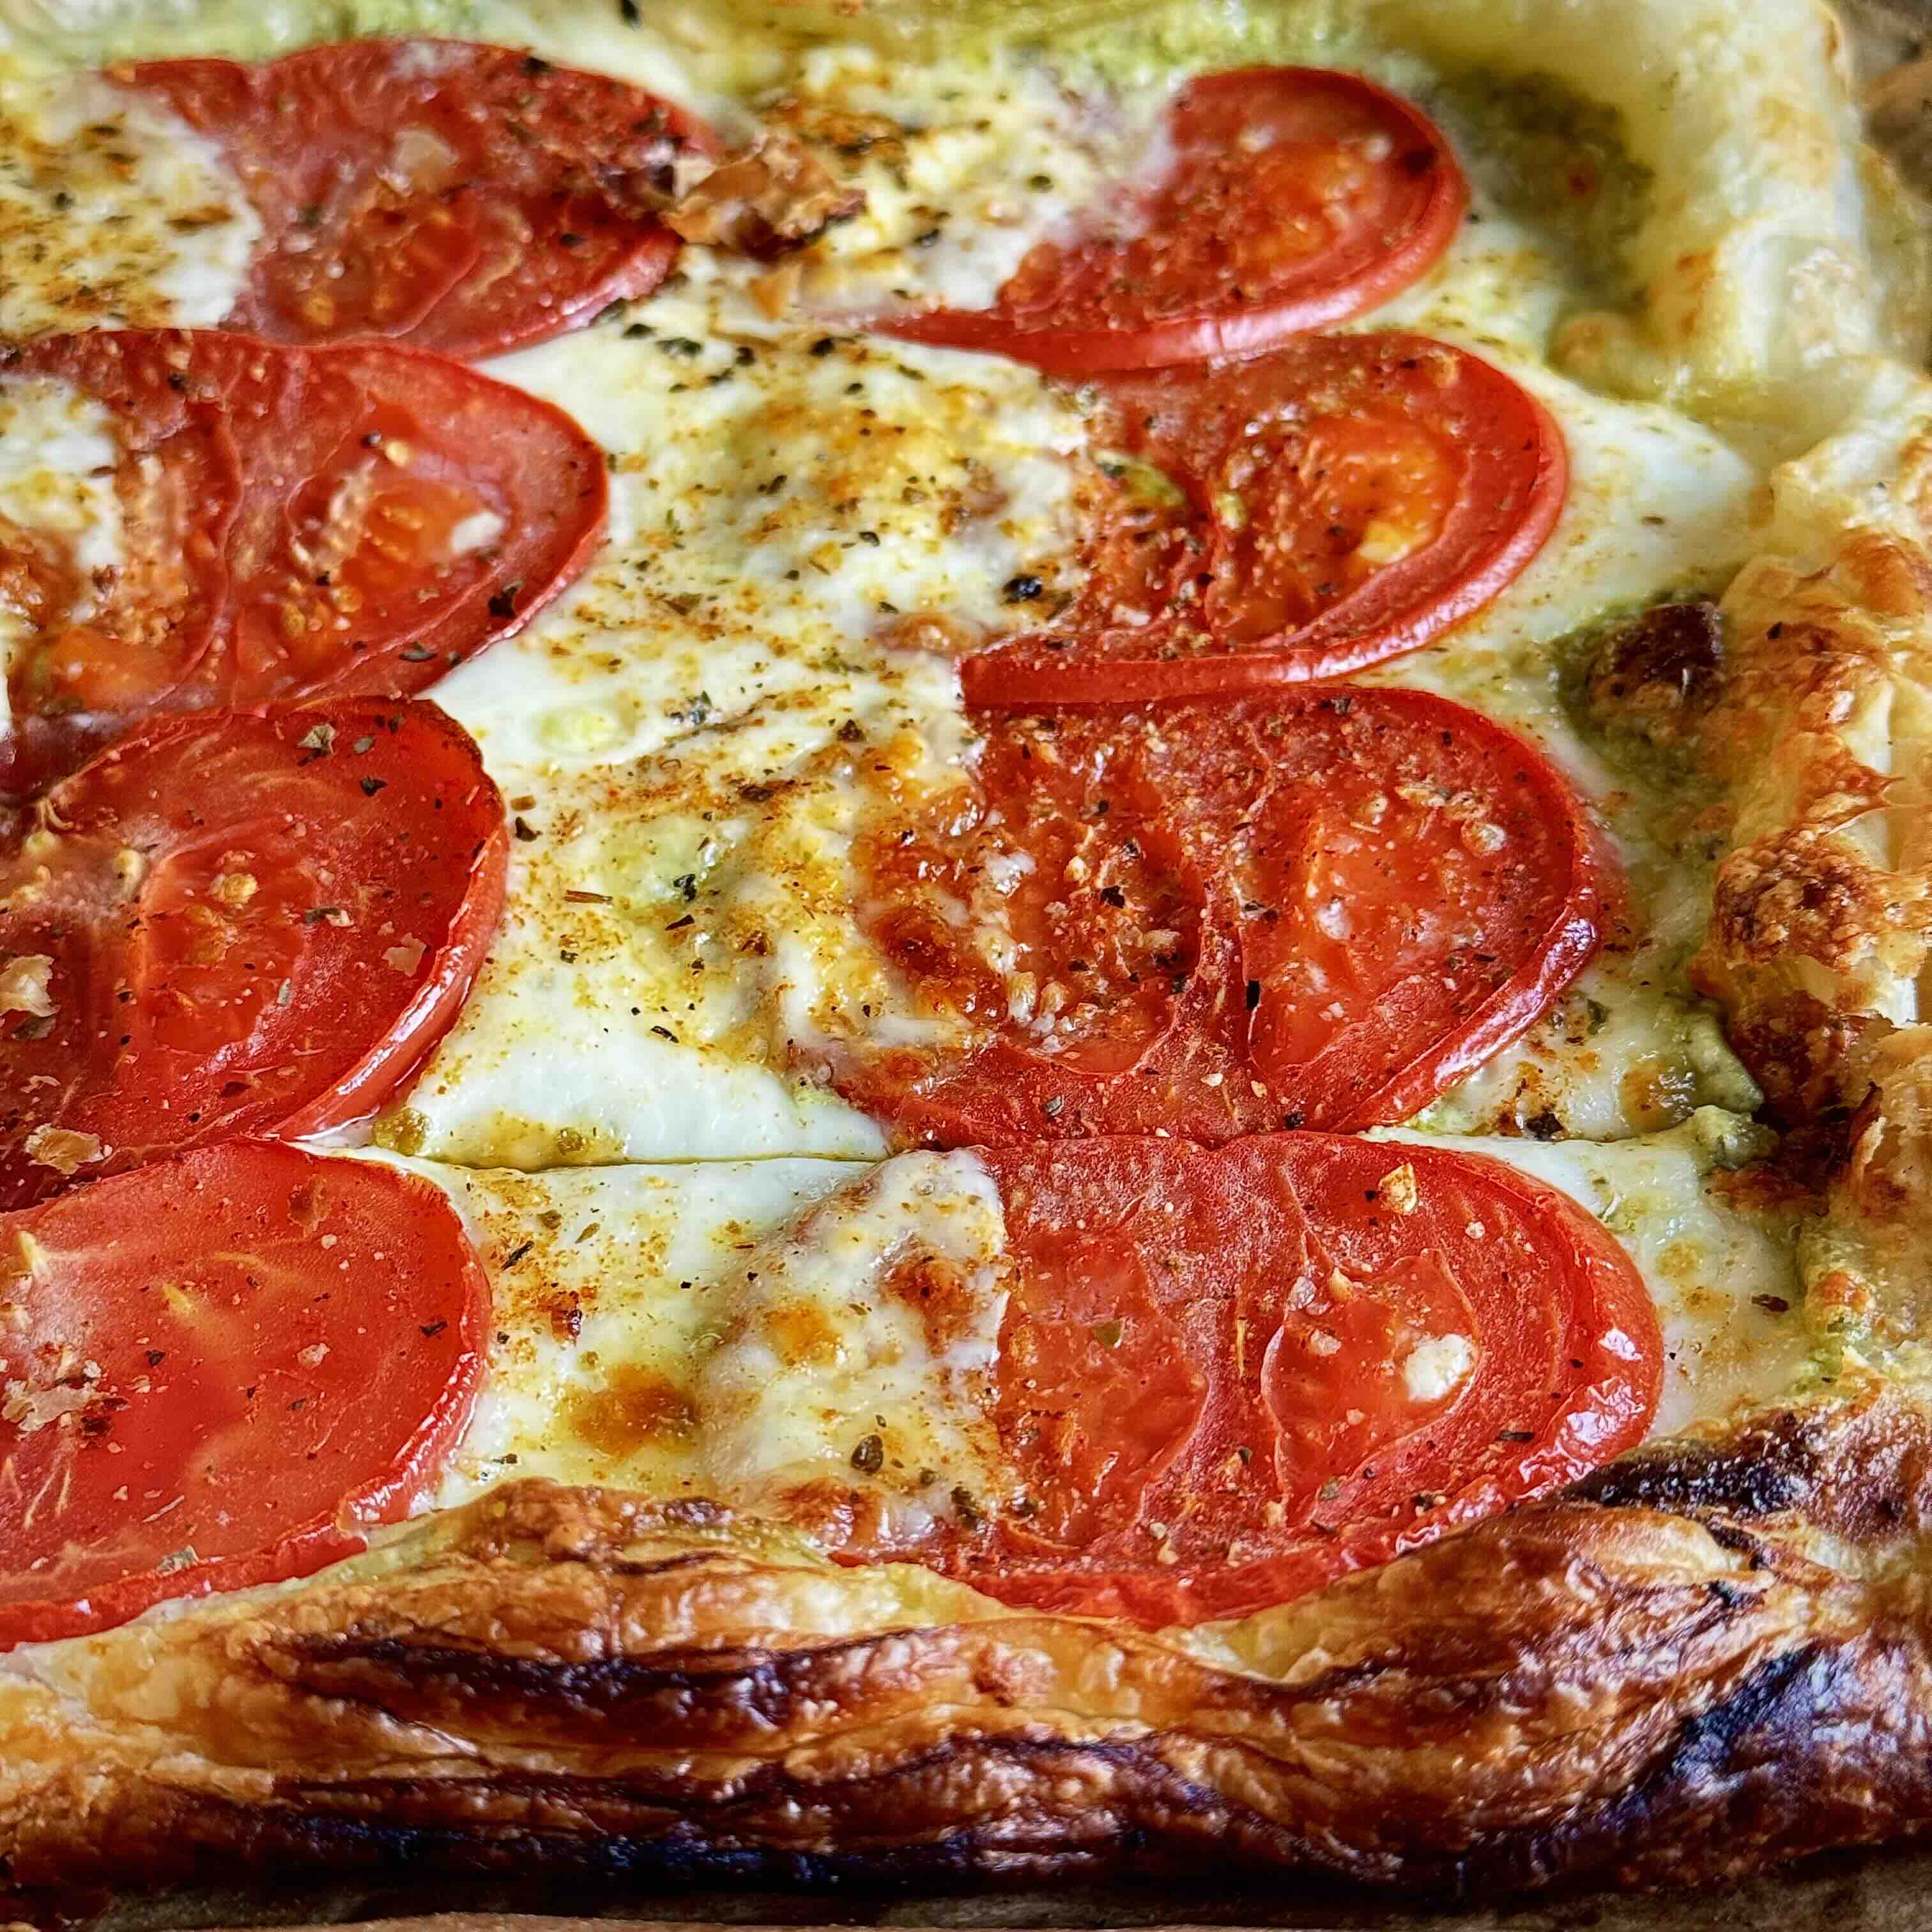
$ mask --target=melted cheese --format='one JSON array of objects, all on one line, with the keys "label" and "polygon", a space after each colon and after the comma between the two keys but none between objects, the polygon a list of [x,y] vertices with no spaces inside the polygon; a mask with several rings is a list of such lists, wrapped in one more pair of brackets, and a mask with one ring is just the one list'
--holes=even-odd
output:
[{"label": "melted cheese", "polygon": [[[1004,1232],[1000,1203],[989,1175],[970,1153],[905,1154],[873,1170],[734,1271],[718,1310],[721,1324],[712,1346],[700,1350],[695,1387],[705,1474],[723,1493],[784,1516],[796,1513],[789,1500],[814,1481],[850,1489],[856,1472],[893,1498],[892,1526],[916,1538],[960,1489],[976,1496],[1011,1486],[999,1474],[997,1444],[987,1418],[1005,1298],[993,1279]],[[946,1304],[942,1314],[932,1300],[935,1276]]]},{"label": "melted cheese", "polygon": [[[831,708],[842,680],[878,662],[877,646],[926,614],[942,614],[970,635],[1012,629],[1024,619],[1004,589],[1016,576],[1053,574],[1078,532],[1079,413],[1028,371],[987,360],[769,320],[728,277],[704,278],[705,257],[694,250],[688,283],[598,326],[492,364],[490,372],[553,400],[574,416],[608,451],[614,497],[609,542],[576,588],[516,638],[485,653],[436,687],[436,699],[475,733],[494,769],[548,773],[650,754],[703,723],[740,716],[760,698],[814,692]],[[934,683],[934,717],[956,708],[950,686]]]},{"label": "melted cheese", "polygon": [[[445,1186],[470,1219],[496,1280],[498,1325],[486,1393],[437,1500],[454,1503],[512,1472],[795,1509],[801,1487],[871,1480],[909,1530],[954,1486],[998,1484],[973,1407],[998,1328],[998,1203],[970,1156],[908,1156],[875,1168],[796,1156],[876,1156],[877,1127],[823,1090],[816,1048],[852,1016],[911,1038],[926,1024],[856,933],[847,834],[878,764],[910,791],[946,784],[970,748],[949,657],[899,648],[929,614],[980,635],[1025,621],[1005,589],[1018,576],[1070,588],[1087,428],[1076,399],[1012,364],[854,337],[838,318],[877,299],[979,302],[1130,156],[1157,165],[1148,108],[1171,76],[1151,62],[1148,94],[1082,100],[1024,58],[996,58],[963,91],[940,72],[849,49],[718,48],[706,9],[662,9],[664,32],[623,28],[615,9],[395,0],[384,25],[454,24],[633,78],[728,126],[747,124],[748,83],[775,118],[809,132],[848,121],[843,162],[869,191],[868,209],[776,271],[689,250],[671,284],[589,331],[500,362],[494,372],[570,410],[605,446],[613,476],[612,537],[584,580],[525,631],[445,680],[435,695],[476,734],[518,820],[509,910],[466,1012],[381,1133]],[[1785,1229],[1754,1214],[1722,1163],[1738,1132],[1703,1102],[1748,1111],[1756,1096],[1682,975],[1708,898],[1695,867],[1651,842],[1645,799],[1596,758],[1562,707],[1556,642],[1607,610],[1720,581],[1752,548],[1757,456],[1658,402],[1616,400],[1552,373],[1552,355],[1616,388],[1766,415],[1765,374],[1796,368],[1780,290],[1845,314],[1822,334],[1831,362],[1879,339],[1871,290],[1840,270],[1862,220],[1845,182],[1786,155],[1736,179],[1736,131],[1779,86],[1741,53],[1736,100],[1696,107],[1643,64],[1655,27],[1605,52],[1606,82],[1645,158],[1664,168],[1703,141],[1690,185],[1648,209],[1632,266],[1658,281],[1677,350],[1576,314],[1590,293],[1558,243],[1483,198],[1436,271],[1360,326],[1422,328],[1490,356],[1550,404],[1570,447],[1572,494],[1555,538],[1516,586],[1454,636],[1371,675],[1444,692],[1535,736],[1604,811],[1633,877],[1638,929],[1527,1038],[1438,1102],[1426,1124],[1567,1190],[1624,1240],[1658,1302],[1669,1349],[1661,1430],[1781,1387],[1804,1360]],[[227,309],[256,237],[224,171],[194,137],[94,83],[18,70],[0,88],[0,216],[22,240],[0,326],[213,319]],[[0,451],[0,508],[111,564],[117,531],[93,422],[62,418],[57,399]],[[38,30],[111,33],[117,50],[268,51],[301,41],[307,8],[129,9],[122,0],[5,0]],[[1583,9],[1412,8],[1384,7],[1451,58],[1546,64],[1590,86]],[[896,1256],[928,1256],[968,1286],[950,1346],[880,1291]],[[1449,1335],[1403,1365],[1417,1400],[1440,1399],[1467,1366]],[[1708,257],[1708,300],[1692,301],[1696,256],[1728,213],[1743,225]],[[1376,58],[1399,84],[1430,84],[1424,62]],[[1691,63],[1720,66],[1742,44],[1725,29]],[[1516,1124],[1594,1138],[1545,1142],[1496,1133]],[[878,1471],[853,1461],[877,1434]]]},{"label": "melted cheese", "polygon": [[[915,1538],[960,1490],[996,1501],[1012,1489],[986,1416],[1004,1300],[994,1281],[1005,1228],[996,1189],[972,1154],[912,1153],[873,1166],[814,1160],[644,1165],[532,1174],[407,1163],[448,1192],[472,1228],[496,1283],[496,1339],[477,1414],[434,1501],[450,1505],[510,1473],[700,1496],[812,1525],[832,1492],[874,1495],[891,1533]],[[1658,1306],[1666,1350],[1657,1434],[1710,1421],[1790,1384],[1809,1359],[1790,1244],[1777,1220],[1759,1216],[1726,1166],[1752,1144],[1752,1130],[1708,1110],[1673,1132],[1607,1146],[1457,1137],[1441,1143],[1500,1160],[1564,1192],[1604,1222],[1636,1262]],[[1449,1334],[1420,1344],[1402,1366],[1412,1400],[1437,1402],[1465,1379],[1474,1359],[1468,1337]],[[892,1287],[910,1265],[948,1285],[944,1316]],[[1435,1138],[1395,1131],[1395,1142]]]},{"label": "melted cheese", "polygon": [[[620,1168],[534,1176],[410,1163],[448,1192],[477,1240],[496,1283],[496,1338],[477,1413],[433,1501],[439,1507],[463,1501],[508,1473],[712,1497],[782,1516],[805,1514],[813,1484],[875,1490],[896,1528],[916,1536],[960,1486],[982,1496],[1000,1482],[990,1427],[981,1418],[1004,1302],[991,1280],[1004,1230],[998,1194],[972,1155],[918,1154],[868,1168],[811,1160]],[[892,1292],[908,1267],[926,1284],[942,1268],[954,1292],[942,1323],[918,1294]]]},{"label": "melted cheese", "polygon": [[[871,1124],[814,1088],[814,1041],[869,1030],[929,1039],[932,1026],[856,929],[842,837],[873,778],[836,743],[841,730],[875,748],[898,730],[932,748],[928,782],[967,748],[948,664],[885,648],[919,613],[941,613],[970,637],[1023,622],[1004,587],[1021,574],[1070,586],[1086,428],[1069,395],[1000,358],[918,350],[768,317],[748,293],[748,271],[691,250],[685,284],[590,331],[495,365],[577,414],[610,450],[617,497],[611,543],[584,584],[550,614],[437,687],[513,796],[537,801],[502,935],[468,1010],[383,1138],[406,1149],[482,1163],[876,1152]],[[1573,475],[1565,514],[1542,556],[1496,604],[1438,644],[1371,675],[1441,690],[1541,741],[1610,819],[1636,885],[1637,926],[1530,1035],[1438,1103],[1431,1124],[1477,1132],[1528,1124],[1604,1139],[1667,1126],[1703,1103],[1749,1108],[1756,1092],[1682,975],[1708,903],[1702,879],[1649,842],[1644,807],[1580,738],[1562,706],[1556,641],[1598,614],[1720,578],[1748,552],[1756,469],[1706,428],[1656,406],[1607,400],[1547,371],[1534,358],[1570,286],[1557,247],[1490,207],[1424,284],[1370,320],[1438,332],[1497,360],[1544,400],[1564,426]],[[695,876],[704,895],[692,927],[674,929],[673,882]],[[920,97],[905,85],[898,112],[918,119]]]},{"label": "melted cheese", "polygon": [[1168,156],[1160,94],[1148,92],[1121,100],[1070,92],[1039,63],[996,52],[987,68],[910,91],[904,64],[865,46],[814,48],[802,61],[794,112],[801,132],[831,136],[848,178],[866,193],[866,209],[831,232],[800,277],[800,298],[808,308],[829,314],[871,314],[940,305],[972,309],[988,307],[1036,241],[1069,232],[1075,218],[1137,176],[1158,178]]},{"label": "melted cheese", "polygon": [[916,1038],[923,1023],[855,926],[852,832],[876,785],[890,781],[910,791],[950,784],[966,747],[948,665],[926,653],[880,653],[869,670],[852,670],[688,730],[654,758],[563,774],[510,800],[518,820],[508,911],[463,1015],[406,1100],[378,1130],[387,1145],[454,1159],[538,1167],[561,1162],[881,1151],[878,1129],[824,1088],[824,1041],[857,1025]]},{"label": "melted cheese", "polygon": [[[113,478],[120,450],[112,418],[98,404],[64,383],[43,378],[0,380],[0,535],[10,546],[38,554],[63,578],[70,577],[76,594],[66,613],[73,621],[85,622],[122,557],[121,508]],[[24,614],[0,598],[0,730],[10,719],[7,679],[14,657],[32,634]]]},{"label": "melted cheese", "polygon": [[97,326],[205,326],[214,325],[234,306],[261,232],[260,220],[215,149],[166,106],[88,74],[53,74],[23,64],[0,63],[0,335],[12,338]]},{"label": "melted cheese", "polygon": [[[856,932],[842,838],[869,778],[835,746],[924,743],[937,770],[964,746],[950,663],[890,649],[934,616],[962,642],[1015,627],[1029,614],[1006,590],[1017,579],[1070,588],[1088,432],[1076,398],[1015,364],[852,335],[825,317],[899,290],[909,299],[984,300],[1029,246],[1129,165],[1155,166],[1160,78],[1118,98],[1063,88],[1037,62],[998,56],[968,86],[861,48],[826,46],[799,56],[763,104],[778,122],[823,138],[868,192],[868,208],[776,272],[694,248],[665,290],[590,329],[500,362],[494,372],[571,410],[606,448],[614,492],[610,539],[580,584],[527,628],[439,685],[436,698],[472,731],[534,839],[520,844],[509,916],[474,1000],[384,1137],[397,1145],[481,1162],[877,1152],[872,1125],[814,1087],[814,1045],[845,1030],[927,1025]],[[1562,710],[1554,641],[1606,610],[1722,578],[1748,551],[1759,468],[1705,428],[1657,406],[1608,400],[1550,372],[1544,356],[1580,292],[1564,244],[1481,196],[1438,269],[1360,326],[1414,326],[1459,340],[1500,362],[1552,407],[1570,448],[1572,492],[1556,536],[1516,586],[1454,637],[1370,675],[1436,688],[1531,732],[1606,812],[1636,882],[1636,932],[1527,1037],[1438,1103],[1430,1124],[1470,1132],[1530,1125],[1604,1139],[1658,1126],[1704,1103],[1748,1108],[1754,1093],[1683,977],[1708,897],[1696,870],[1648,843],[1643,801],[1594,758]],[[701,45],[510,10],[500,30],[716,112]],[[704,932],[673,933],[675,881],[705,880]],[[1412,58],[1398,78],[1421,88],[1428,71]]]},{"label": "melted cheese", "polygon": [[1726,1165],[1752,1148],[1754,1130],[1712,1108],[1664,1133],[1605,1144],[1389,1132],[1389,1139],[1426,1141],[1498,1160],[1565,1192],[1604,1223],[1636,1262],[1658,1310],[1665,1344],[1664,1382],[1652,1432],[1662,1436],[1722,1418],[1736,1406],[1762,1399],[1790,1384],[1810,1358],[1789,1230],[1776,1218],[1751,1210],[1747,1184],[1732,1180]]},{"label": "melted cheese", "polygon": [[410,1163],[449,1193],[476,1239],[495,1285],[495,1340],[476,1415],[434,1499],[440,1506],[464,1500],[506,1474],[536,1474],[669,1492],[698,1478],[693,1367],[700,1336],[718,1328],[716,1310],[757,1246],[860,1171],[834,1162],[782,1160],[743,1163],[637,1166],[536,1175]]}]

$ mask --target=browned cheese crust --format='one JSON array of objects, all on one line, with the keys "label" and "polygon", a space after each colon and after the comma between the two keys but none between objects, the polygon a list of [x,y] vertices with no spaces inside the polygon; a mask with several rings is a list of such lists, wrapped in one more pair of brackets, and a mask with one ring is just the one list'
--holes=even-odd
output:
[{"label": "browned cheese crust", "polygon": [[[1887,1011],[1891,994],[1912,986],[1924,966],[1932,922],[1926,868],[1924,772],[1895,763],[1895,751],[1922,748],[1932,717],[1932,567],[1923,548],[1895,535],[1871,529],[1850,534],[1824,567],[1810,570],[1783,557],[1760,558],[1742,572],[1723,602],[1728,649],[1721,683],[1700,721],[1698,747],[1730,783],[1720,816],[1730,845],[1716,875],[1710,932],[1693,970],[1702,988],[1726,1007],[1730,1036],[1780,1114],[1793,1124],[1860,1101],[1870,1084],[1873,1049],[1895,1030]],[[1903,452],[1898,489],[1916,522],[1932,506],[1932,447],[1914,440]]]}]

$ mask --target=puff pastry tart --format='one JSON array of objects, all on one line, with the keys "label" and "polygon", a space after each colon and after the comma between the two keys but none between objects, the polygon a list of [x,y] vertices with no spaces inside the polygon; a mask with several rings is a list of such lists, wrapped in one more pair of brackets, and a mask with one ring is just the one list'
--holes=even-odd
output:
[{"label": "puff pastry tart", "polygon": [[865,8],[482,0],[149,8],[13,0],[0,21],[0,1893],[29,1919],[191,1882],[268,1889],[327,1874],[985,1882],[1121,1871],[1316,1873],[1414,1892],[1700,1882],[1932,1825],[1932,1035],[1918,1012],[1932,925],[1932,410],[1919,212],[1862,135],[1838,22],[1809,1],[1574,0],[1384,0],[1369,8],[912,0]]}]

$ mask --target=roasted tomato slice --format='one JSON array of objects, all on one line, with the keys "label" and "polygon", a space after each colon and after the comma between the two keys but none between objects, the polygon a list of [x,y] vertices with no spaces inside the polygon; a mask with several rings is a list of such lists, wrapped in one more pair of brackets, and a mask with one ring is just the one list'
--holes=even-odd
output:
[{"label": "roasted tomato slice", "polygon": [[602,452],[569,418],[548,404],[441,358],[379,344],[292,351],[208,332],[100,332],[44,339],[0,356],[0,393],[39,389],[105,410],[117,443],[118,560],[104,577],[81,568],[82,543],[0,521],[0,595],[32,628],[8,670],[13,731],[0,737],[0,785],[17,791],[44,781],[144,713],[338,693],[412,694],[529,619],[579,572],[601,538],[608,496]]},{"label": "roasted tomato slice", "polygon": [[1433,1146],[1302,1133],[1253,1137],[1213,1150],[1156,1138],[1016,1145],[984,1154],[1004,1204],[1005,1304],[989,1396],[1008,1493],[974,1496],[916,1553],[1006,1601],[1165,1624],[1233,1616],[1288,1599],[1564,1484],[1643,1439],[1660,1388],[1662,1341],[1646,1286],[1616,1241],[1568,1198],[1498,1162]]},{"label": "roasted tomato slice", "polygon": [[364,1546],[366,1526],[398,1520],[421,1497],[468,1420],[478,1384],[490,1310],[489,1283],[447,1198],[428,1182],[384,1167],[263,1142],[230,1142],[100,1183],[65,1198],[0,1216],[0,1287],[8,1312],[0,1345],[0,1648],[104,1629],[161,1600],[301,1576]]},{"label": "roasted tomato slice", "polygon": [[1559,772],[1528,742],[1460,705],[1408,689],[1324,686],[1239,700],[1190,700],[1133,710],[980,714],[984,739],[968,790],[944,794],[922,818],[878,812],[857,846],[864,926],[939,1026],[931,1043],[880,1045],[860,1036],[832,1064],[839,1087],[908,1141],[953,1145],[1054,1136],[1168,1131],[1209,1142],[1285,1126],[1349,1129],[1404,1119],[1529,1025],[1588,960],[1613,916],[1614,872],[1584,806]]},{"label": "roasted tomato slice", "polygon": [[320,45],[256,65],[203,58],[142,63],[109,70],[110,80],[158,96],[223,152],[262,220],[264,233],[248,284],[224,326],[280,342],[302,344],[390,337],[466,359],[494,354],[578,327],[614,299],[648,295],[670,269],[680,243],[658,216],[675,194],[680,158],[711,148],[706,130],[670,106],[616,78],[566,69],[505,48],[437,38],[397,38]]},{"label": "roasted tomato slice", "polygon": [[998,352],[1072,376],[1253,354],[1291,335],[1356,316],[1418,278],[1448,247],[1466,202],[1463,181],[1439,130],[1408,103],[1354,74],[1315,69],[1259,67],[1192,80],[1170,105],[1166,122],[1168,164],[1158,179],[1142,188],[1129,184],[1078,223],[1072,238],[1040,242],[985,311],[940,310],[886,322],[891,332],[931,343]]},{"label": "roasted tomato slice", "polygon": [[68,1184],[238,1134],[316,1132],[371,1114],[450,1024],[483,956],[502,907],[507,850],[502,800],[470,738],[431,704],[362,699],[249,713],[206,712],[160,721],[119,743],[49,792],[0,864],[0,1208],[22,1207]]},{"label": "roasted tomato slice", "polygon": [[1120,496],[1097,513],[1087,590],[1054,628],[970,656],[962,668],[968,697],[980,704],[1106,702],[1256,688],[1344,674],[1419,646],[1482,608],[1522,572],[1551,532],[1564,500],[1568,468],[1560,432],[1543,406],[1504,374],[1467,352],[1412,334],[1306,337],[1259,358],[1105,381],[1102,430],[1126,457]]}]

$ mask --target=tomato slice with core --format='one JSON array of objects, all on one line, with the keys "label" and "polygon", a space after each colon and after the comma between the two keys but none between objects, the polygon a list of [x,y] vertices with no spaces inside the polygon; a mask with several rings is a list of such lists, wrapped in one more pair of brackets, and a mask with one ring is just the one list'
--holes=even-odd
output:
[{"label": "tomato slice with core", "polygon": [[[1100,519],[1090,539],[1087,588],[1052,631],[1024,636],[967,658],[962,673],[968,700],[982,705],[1116,702],[1257,688],[1342,674],[1420,646],[1494,599],[1534,558],[1562,512],[1568,474],[1562,435],[1544,407],[1505,374],[1466,352],[1413,334],[1306,337],[1258,358],[1102,382],[1102,429],[1127,458],[1122,496]],[[1142,465],[1158,472],[1152,502]]]},{"label": "tomato slice with core", "polygon": [[1072,376],[1254,354],[1292,335],[1358,316],[1420,278],[1449,244],[1467,202],[1463,179],[1439,130],[1411,104],[1358,76],[1319,69],[1256,67],[1192,80],[1168,107],[1160,179],[1147,185],[1126,184],[1077,223],[1074,238],[1038,243],[986,310],[941,310],[885,321],[890,332],[937,344],[997,352]]},{"label": "tomato slice with core", "polygon": [[364,1547],[368,1526],[400,1520],[424,1493],[466,1426],[479,1384],[490,1307],[489,1282],[445,1196],[426,1181],[392,1169],[262,1142],[231,1142],[102,1182],[58,1201],[0,1216],[0,1280],[10,1314],[0,1345],[0,1648],[106,1628],[160,1601],[302,1576]]},{"label": "tomato slice with core", "polygon": [[919,818],[880,809],[857,842],[862,923],[944,1032],[938,1043],[875,1045],[861,1034],[832,1060],[836,1084],[908,1141],[946,1144],[1162,1130],[1208,1142],[1282,1127],[1353,1128],[1403,1120],[1532,1024],[1594,952],[1611,920],[1616,875],[1585,807],[1562,776],[1529,742],[1458,704],[1408,689],[1314,686],[1264,696],[1108,711],[978,714],[983,740],[967,796],[949,790]]},{"label": "tomato slice with core", "polygon": [[1498,1162],[1437,1147],[1304,1133],[1252,1137],[1214,1150],[1152,1138],[1016,1145],[983,1154],[1004,1202],[1005,1304],[990,1404],[1009,1493],[979,1496],[918,1556],[1008,1602],[1166,1625],[1238,1615],[1294,1597],[1568,1482],[1644,1438],[1660,1388],[1662,1340],[1646,1284],[1617,1242],[1568,1198]]},{"label": "tomato slice with core", "polygon": [[508,851],[502,800],[467,734],[427,701],[355,699],[254,713],[204,712],[156,722],[110,749],[46,795],[28,832],[0,856],[0,1208],[20,1208],[80,1180],[239,1134],[316,1132],[372,1114],[452,1023],[484,955],[502,908]]},{"label": "tomato slice with core", "polygon": [[291,351],[209,332],[101,332],[39,340],[0,355],[0,390],[53,384],[105,406],[118,441],[119,561],[104,583],[78,568],[72,541],[52,549],[44,538],[0,520],[0,594],[32,628],[8,670],[14,732],[0,735],[0,786],[19,790],[45,781],[142,714],[355,692],[399,696],[424,689],[470,655],[518,628],[579,572],[602,536],[608,488],[601,450],[551,405],[439,357],[380,344]]},{"label": "tomato slice with core", "polygon": [[110,80],[158,97],[221,151],[261,219],[264,232],[248,280],[224,327],[298,345],[388,337],[466,359],[493,355],[580,326],[614,300],[649,295],[670,271],[680,242],[658,217],[675,195],[680,158],[712,149],[708,130],[675,108],[616,78],[566,68],[501,46],[417,37],[327,44],[254,65],[211,58],[144,62],[109,70]]}]

